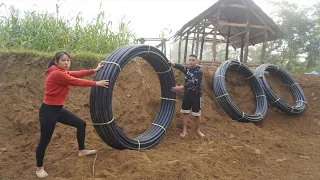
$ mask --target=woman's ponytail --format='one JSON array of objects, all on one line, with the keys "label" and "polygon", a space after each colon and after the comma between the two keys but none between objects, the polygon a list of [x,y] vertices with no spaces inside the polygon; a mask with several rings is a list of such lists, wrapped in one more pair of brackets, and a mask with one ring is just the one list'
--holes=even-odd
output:
[{"label": "woman's ponytail", "polygon": [[55,58],[56,57],[52,58],[48,64],[48,68],[49,68],[53,65],[55,65]]}]

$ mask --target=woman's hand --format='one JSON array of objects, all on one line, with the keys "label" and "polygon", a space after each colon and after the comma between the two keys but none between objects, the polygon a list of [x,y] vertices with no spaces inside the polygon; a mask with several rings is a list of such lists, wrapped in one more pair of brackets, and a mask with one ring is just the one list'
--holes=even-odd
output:
[{"label": "woman's hand", "polygon": [[104,66],[104,62],[100,62],[96,68],[95,67],[94,72],[97,72]]},{"label": "woman's hand", "polygon": [[96,81],[96,86],[105,87],[103,88],[108,88],[109,82],[109,80],[103,80],[99,81]]}]

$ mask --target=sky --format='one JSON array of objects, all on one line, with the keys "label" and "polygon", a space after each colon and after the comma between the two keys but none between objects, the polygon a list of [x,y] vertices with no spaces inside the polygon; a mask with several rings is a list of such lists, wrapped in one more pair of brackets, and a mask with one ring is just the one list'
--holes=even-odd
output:
[{"label": "sky", "polygon": [[[136,34],[138,38],[143,37],[147,38],[150,37],[159,37],[160,32],[165,28],[172,29],[172,35],[176,32],[186,23],[218,1],[216,0],[102,0],[102,4],[101,8],[106,14],[109,19],[114,22],[118,22],[125,16],[126,21],[130,21],[130,27]],[[60,4],[59,14],[67,19],[74,17],[81,11],[86,21],[91,21],[98,14],[101,0],[0,0],[0,4],[4,3],[7,8],[12,5],[22,11],[30,10],[34,10],[39,12],[44,11],[55,14],[56,10],[56,4]],[[253,0],[264,12],[270,15],[273,7],[266,2],[266,0]],[[310,6],[320,1],[320,0],[289,0],[292,2],[296,3],[302,6]],[[2,6],[0,13],[2,14],[6,11]]]}]

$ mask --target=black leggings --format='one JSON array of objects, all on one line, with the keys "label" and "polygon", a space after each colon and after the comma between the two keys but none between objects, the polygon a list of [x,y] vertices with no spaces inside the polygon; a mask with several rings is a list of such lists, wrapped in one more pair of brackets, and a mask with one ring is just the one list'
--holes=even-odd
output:
[{"label": "black leggings", "polygon": [[86,123],[81,119],[65,109],[61,106],[49,105],[42,103],[39,112],[40,127],[41,135],[39,143],[37,147],[36,153],[37,167],[42,167],[43,165],[43,161],[46,148],[50,141],[55,128],[56,123],[58,122],[78,128],[77,129],[77,137],[79,150],[81,150],[85,149],[84,143]]}]

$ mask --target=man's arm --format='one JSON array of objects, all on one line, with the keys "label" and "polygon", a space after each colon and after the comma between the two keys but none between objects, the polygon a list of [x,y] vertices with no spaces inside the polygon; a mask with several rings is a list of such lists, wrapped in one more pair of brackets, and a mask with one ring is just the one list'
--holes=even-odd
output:
[{"label": "man's arm", "polygon": [[180,86],[178,86],[172,87],[171,91],[176,92],[177,92],[184,89],[184,86],[182,85]]},{"label": "man's arm", "polygon": [[186,69],[185,67],[180,64],[172,62],[169,62],[170,65],[175,68],[183,72],[184,73]]}]

